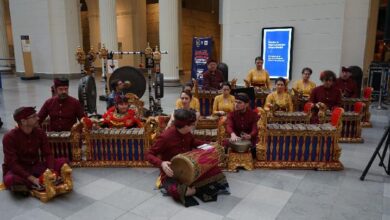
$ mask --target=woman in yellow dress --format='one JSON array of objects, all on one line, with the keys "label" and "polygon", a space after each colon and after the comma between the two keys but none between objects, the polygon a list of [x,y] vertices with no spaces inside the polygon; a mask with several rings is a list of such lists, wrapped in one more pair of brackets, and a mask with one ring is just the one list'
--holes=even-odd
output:
[{"label": "woman in yellow dress", "polygon": [[[180,94],[180,97],[181,107],[175,109],[179,109],[194,110],[196,113],[196,120],[195,125],[196,125],[198,120],[200,116],[200,112],[198,110],[194,109],[190,106],[191,101],[193,98],[192,94],[191,92],[187,90],[183,90]],[[173,114],[175,113],[172,113],[169,121],[167,124],[167,125],[166,129],[172,125],[173,125],[173,121],[174,119]]]},{"label": "woman in yellow dress", "polygon": [[213,105],[213,114],[218,115],[224,115],[234,110],[234,107],[235,99],[233,95],[230,95],[231,87],[232,86],[228,83],[223,83],[222,86],[222,94],[215,97]]},{"label": "woman in yellow dress", "polygon": [[[189,107],[195,110],[195,111],[200,112],[200,104],[199,99],[193,96],[192,96],[191,100],[189,104]],[[183,91],[190,91],[188,92],[192,93],[193,85],[190,81],[189,83],[186,83],[183,89]],[[183,103],[180,97],[176,102],[176,109],[182,109],[183,107]]]},{"label": "woman in yellow dress", "polygon": [[263,58],[259,56],[255,58],[255,60],[256,68],[250,70],[247,75],[246,79],[244,80],[247,86],[247,87],[252,86],[259,89],[271,89],[271,84],[269,74],[264,68],[263,70]]},{"label": "woman in yellow dress", "polygon": [[286,79],[279,77],[275,82],[276,87],[276,91],[268,95],[266,99],[265,105],[265,109],[268,110],[272,109],[275,110],[288,112],[292,112],[293,110],[293,104],[292,99],[290,95],[287,91],[286,84]]},{"label": "woman in yellow dress", "polygon": [[308,97],[310,96],[312,89],[314,89],[316,86],[317,85],[313,82],[309,80],[312,73],[312,69],[308,67],[304,67],[302,71],[302,79],[295,82],[293,86],[293,89],[294,93],[297,92],[301,93],[303,97],[309,98]]}]

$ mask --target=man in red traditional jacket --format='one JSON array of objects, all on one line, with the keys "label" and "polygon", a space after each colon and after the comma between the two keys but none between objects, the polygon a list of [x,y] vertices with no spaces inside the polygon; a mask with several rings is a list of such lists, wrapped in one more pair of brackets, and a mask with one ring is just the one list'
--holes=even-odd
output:
[{"label": "man in red traditional jacket", "polygon": [[11,130],[4,135],[3,140],[4,161],[3,166],[3,180],[6,187],[12,191],[16,192],[20,192],[26,195],[32,187],[40,187],[40,183],[39,178],[46,169],[48,168],[53,170],[59,174],[61,166],[67,161],[64,159],[54,159],[51,149],[49,147],[46,134],[43,130],[39,128],[38,119],[39,119],[34,107],[21,107],[16,109],[13,116],[18,125],[17,127]]},{"label": "man in red traditional jacket", "polygon": [[217,64],[216,60],[212,59],[209,59],[207,63],[208,67],[208,70],[203,73],[203,84],[202,88],[206,90],[219,90],[222,88],[222,84],[224,81],[222,72],[217,69]]},{"label": "man in red traditional jacket", "polygon": [[[310,95],[309,102],[313,103],[318,107],[320,103],[321,103],[325,104],[328,109],[331,110],[337,107],[341,106],[341,92],[335,84],[336,78],[336,76],[334,72],[329,70],[326,70],[320,73],[320,80],[321,80],[323,84],[313,89]],[[317,124],[319,123],[318,112],[318,108],[314,108],[314,111],[311,118],[311,123]]]},{"label": "man in red traditional jacket", "polygon": [[69,79],[60,78],[54,79],[54,84],[56,92],[56,95],[46,101],[40,110],[38,114],[39,118],[39,125],[45,120],[47,116],[50,116],[50,122],[49,131],[70,131],[73,125],[85,115],[82,106],[78,100],[68,95],[69,85]]},{"label": "man in red traditional jacket", "polygon": [[356,83],[351,77],[352,73],[350,69],[345,67],[342,67],[342,73],[341,71],[340,76],[336,81],[336,85],[340,90],[344,98],[357,98],[358,96],[358,87]]},{"label": "man in red traditional jacket", "polygon": [[178,154],[190,151],[200,145],[205,143],[196,139],[195,139],[191,132],[193,130],[196,119],[196,114],[194,110],[177,109],[174,113],[174,126],[170,127],[161,134],[151,148],[146,157],[149,162],[155,166],[160,168],[160,178],[162,186],[165,192],[176,200],[180,202],[187,207],[199,204],[191,195],[195,195],[205,202],[210,201],[215,201],[218,194],[222,193],[229,194],[229,187],[225,176],[217,166],[212,168],[207,172],[198,178],[196,182],[200,182],[204,183],[201,187],[197,188],[183,184],[173,178],[173,172],[170,166],[172,158]]},{"label": "man in red traditional jacket", "polygon": [[255,112],[250,109],[249,104],[249,100],[250,102],[249,96],[245,93],[239,93],[235,95],[235,110],[229,113],[227,118],[226,127],[226,131],[230,136],[230,141],[234,142],[240,139],[251,140],[252,144],[251,151],[254,158],[256,154],[256,142],[258,133],[257,126],[258,116]]}]

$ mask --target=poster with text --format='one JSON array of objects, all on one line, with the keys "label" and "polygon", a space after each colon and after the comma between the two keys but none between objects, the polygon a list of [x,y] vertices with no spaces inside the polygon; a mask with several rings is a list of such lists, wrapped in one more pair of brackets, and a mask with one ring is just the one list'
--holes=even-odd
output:
[{"label": "poster with text", "polygon": [[199,85],[202,85],[203,81],[203,75],[202,73],[207,70],[207,60],[211,57],[212,47],[212,38],[210,37],[195,37],[193,38],[192,49],[192,65],[191,78],[197,79]]},{"label": "poster with text", "polygon": [[293,42],[293,37],[294,27],[270,27],[268,28],[262,28],[262,44],[261,53],[264,60],[264,68],[269,72],[271,80],[280,77],[287,79],[291,79],[292,54]]}]

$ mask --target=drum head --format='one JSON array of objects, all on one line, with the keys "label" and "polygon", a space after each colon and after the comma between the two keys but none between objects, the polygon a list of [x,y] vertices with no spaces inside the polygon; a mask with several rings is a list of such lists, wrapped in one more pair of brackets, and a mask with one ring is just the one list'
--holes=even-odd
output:
[{"label": "drum head", "polygon": [[92,113],[96,113],[96,101],[97,97],[96,93],[96,86],[94,77],[90,76],[85,76],[81,78],[79,82],[78,95],[79,100],[82,106],[86,112],[92,114]]},{"label": "drum head", "polygon": [[185,157],[183,157],[179,155],[176,156],[171,159],[171,164],[170,166],[174,173],[174,178],[178,180],[180,183],[188,185],[192,184],[195,180],[193,179],[194,175],[194,171],[195,167],[193,167],[192,163]]},{"label": "drum head", "polygon": [[[141,72],[141,71],[133,67],[129,66],[124,66],[115,70],[109,79],[109,86],[111,87],[111,82],[114,80],[129,81],[130,83],[131,84],[129,88],[124,88],[123,92],[126,94],[127,93],[132,93],[136,94],[139,98],[141,98],[145,92],[146,88],[146,81],[144,76]],[[112,91],[112,88],[109,90]]]}]

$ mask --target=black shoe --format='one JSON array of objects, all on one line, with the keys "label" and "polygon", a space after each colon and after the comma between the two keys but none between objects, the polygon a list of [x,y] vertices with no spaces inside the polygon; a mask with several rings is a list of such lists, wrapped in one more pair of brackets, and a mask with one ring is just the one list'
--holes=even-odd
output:
[{"label": "black shoe", "polygon": [[22,195],[20,196],[26,197],[30,195],[30,191],[26,185],[14,185],[10,187],[11,192],[12,192],[17,195]]}]

